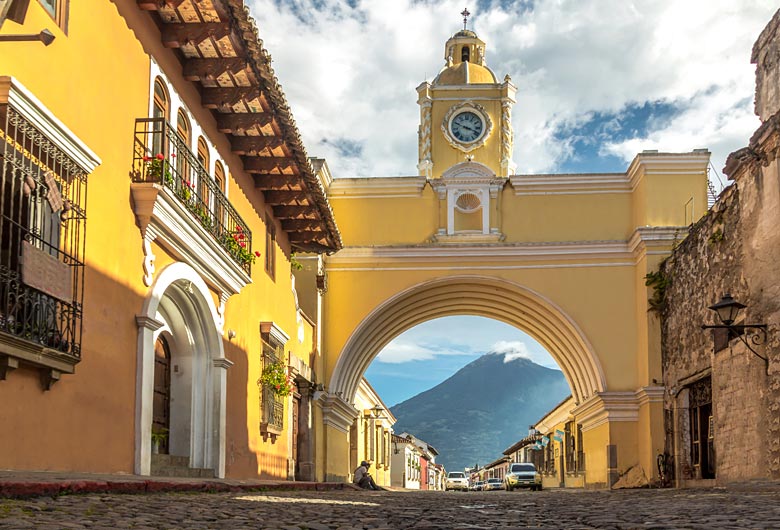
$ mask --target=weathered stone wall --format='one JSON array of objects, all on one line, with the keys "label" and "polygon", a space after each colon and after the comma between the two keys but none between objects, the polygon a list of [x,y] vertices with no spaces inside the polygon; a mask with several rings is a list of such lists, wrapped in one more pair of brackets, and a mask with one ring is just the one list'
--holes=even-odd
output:
[{"label": "weathered stone wall", "polygon": [[[698,479],[691,466],[690,411],[689,398],[693,383],[710,377],[717,481],[724,482],[763,477],[780,478],[780,162],[780,9],[756,40],[751,61],[756,64],[756,113],[763,122],[746,147],[730,154],[724,171],[735,183],[724,192],[709,213],[694,227],[660,269],[668,281],[663,297],[662,322],[662,364],[666,389],[665,407],[672,418],[673,434],[667,437],[667,452],[673,456],[677,480]],[[768,336],[761,344],[752,344],[755,355],[739,337],[728,341],[724,335],[699,328],[703,324],[719,324],[716,314],[708,309],[726,292],[747,306],[735,324],[768,324]],[[722,347],[715,351],[718,341]]]},{"label": "weathered stone wall", "polygon": [[[752,138],[750,146],[733,154],[726,169],[735,183],[723,193],[714,207],[692,230],[663,265],[662,270],[669,282],[665,292],[662,319],[662,363],[667,394],[664,405],[675,417],[674,445],[666,450],[674,455],[678,479],[696,479],[690,466],[689,418],[684,391],[690,384],[704,377],[711,377],[717,480],[725,482],[761,477],[780,477],[780,249],[780,176],[777,157],[780,152],[780,117],[779,113],[766,122]],[[737,323],[765,323],[770,326],[767,344],[752,345],[758,354],[769,358],[767,363],[755,355],[738,339],[732,339],[724,350],[714,352],[714,332],[699,329],[701,325],[718,323],[716,314],[707,308],[727,292],[747,306]]]}]

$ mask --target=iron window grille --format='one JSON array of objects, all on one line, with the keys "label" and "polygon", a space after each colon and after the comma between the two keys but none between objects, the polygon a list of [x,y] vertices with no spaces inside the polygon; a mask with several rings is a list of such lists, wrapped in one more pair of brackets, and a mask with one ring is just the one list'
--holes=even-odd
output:
[{"label": "iron window grille", "polygon": [[82,332],[87,173],[68,155],[10,105],[1,105],[0,110],[0,181],[2,188],[0,199],[0,340],[27,361],[44,366],[51,366],[45,359],[49,357],[72,366],[80,361]]},{"label": "iron window grille", "polygon": [[[275,393],[272,389],[263,386],[261,392],[260,406],[261,424],[261,433],[280,434],[284,425],[284,398]],[[281,362],[283,354],[283,349],[280,345],[275,347],[263,339],[263,368],[272,363]]]},{"label": "iron window grille", "polygon": [[167,188],[200,224],[247,274],[251,274],[251,264],[255,258],[252,252],[252,235],[246,224],[224,194],[219,185],[177,133],[175,128],[163,118],[136,118],[132,182],[149,182],[159,184]]}]

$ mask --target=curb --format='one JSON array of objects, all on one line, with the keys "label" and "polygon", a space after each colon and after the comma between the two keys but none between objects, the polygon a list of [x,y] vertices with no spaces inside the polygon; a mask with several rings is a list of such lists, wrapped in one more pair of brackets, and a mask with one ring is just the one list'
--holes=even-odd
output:
[{"label": "curb", "polygon": [[171,482],[155,480],[137,481],[64,480],[54,482],[10,481],[0,482],[0,498],[21,499],[48,496],[103,493],[120,494],[143,494],[150,493],[183,492],[209,493],[294,490],[303,491],[332,491],[352,489],[351,485],[340,483],[315,483],[285,482],[262,484],[230,484],[216,481],[196,482]]}]

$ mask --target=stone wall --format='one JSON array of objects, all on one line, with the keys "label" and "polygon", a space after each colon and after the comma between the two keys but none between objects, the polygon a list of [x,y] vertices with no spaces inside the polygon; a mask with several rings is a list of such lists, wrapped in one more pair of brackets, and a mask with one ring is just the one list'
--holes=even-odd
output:
[{"label": "stone wall", "polygon": [[[723,192],[709,213],[694,226],[660,269],[667,281],[661,314],[663,379],[666,388],[665,409],[673,432],[667,434],[666,452],[673,457],[677,482],[702,478],[691,465],[690,392],[696,382],[710,380],[717,482],[727,482],[758,478],[780,478],[780,161],[780,14],[779,10],[756,41],[751,61],[756,64],[756,112],[763,122],[746,147],[730,154],[724,171],[734,183]],[[757,345],[744,335],[755,353],[738,337],[729,338],[723,331],[701,330],[701,324],[719,324],[716,314],[707,308],[727,292],[746,306],[735,324],[768,324],[768,336]]]},{"label": "stone wall", "polygon": [[[673,415],[675,432],[666,450],[675,460],[677,479],[699,479],[690,465],[689,411],[685,391],[691,384],[705,377],[711,377],[716,467],[716,477],[720,483],[762,477],[780,477],[780,339],[780,177],[778,162],[780,151],[780,116],[779,112],[762,125],[751,140],[750,146],[732,154],[725,170],[734,182],[721,196],[708,214],[696,225],[660,269],[667,279],[662,316],[662,364],[666,389],[665,408]],[[721,336],[724,348],[716,352],[717,332],[700,329],[701,324],[718,324],[716,314],[707,308],[728,292],[747,306],[736,323],[765,323],[770,326],[766,344],[751,345],[767,362],[755,355],[737,338],[727,341]]]}]

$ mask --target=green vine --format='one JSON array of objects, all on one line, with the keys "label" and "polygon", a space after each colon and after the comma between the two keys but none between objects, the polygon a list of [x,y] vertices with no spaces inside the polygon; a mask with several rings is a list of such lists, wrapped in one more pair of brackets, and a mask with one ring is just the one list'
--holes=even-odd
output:
[{"label": "green vine", "polygon": [[659,313],[663,310],[665,303],[665,294],[667,287],[671,284],[671,279],[665,275],[663,271],[659,270],[654,272],[650,272],[644,277],[645,281],[645,285],[653,289],[653,294],[648,300],[649,310]]},{"label": "green vine", "polygon": [[296,253],[292,252],[290,258],[291,269],[295,271],[303,270],[303,266],[297,259]]},{"label": "green vine", "polygon": [[725,238],[723,230],[719,227],[709,236],[708,240],[710,244],[714,244],[722,242]]}]

